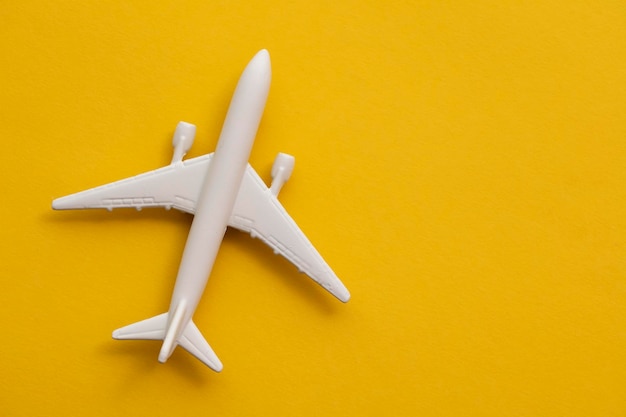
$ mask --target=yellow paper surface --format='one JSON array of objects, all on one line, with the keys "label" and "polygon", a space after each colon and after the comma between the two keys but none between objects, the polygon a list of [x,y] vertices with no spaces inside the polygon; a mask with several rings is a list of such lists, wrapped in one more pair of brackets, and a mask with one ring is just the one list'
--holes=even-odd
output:
[{"label": "yellow paper surface", "polygon": [[[195,415],[492,416],[622,416],[626,414],[626,8],[622,1],[599,1],[243,2],[193,1],[80,2],[3,1],[0,5],[0,103],[1,177],[0,414],[8,416],[60,415],[121,416]],[[270,96],[250,162],[266,180],[277,151],[296,155],[296,171],[281,193],[281,201],[351,291],[353,299],[344,306],[256,240],[229,230],[194,320],[225,365],[217,375],[179,348],[164,366],[157,362],[159,342],[111,340],[111,330],[166,311],[191,217],[173,210],[53,212],[49,206],[54,198],[153,169],[169,163],[171,134],[180,119],[199,126],[191,157],[213,151],[235,82],[249,59],[262,47],[270,51],[274,71]]]}]

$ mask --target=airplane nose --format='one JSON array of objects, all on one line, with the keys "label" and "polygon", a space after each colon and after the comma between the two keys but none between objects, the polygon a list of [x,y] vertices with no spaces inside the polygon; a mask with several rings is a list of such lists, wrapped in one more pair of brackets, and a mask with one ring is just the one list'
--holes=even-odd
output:
[{"label": "airplane nose", "polygon": [[247,67],[253,69],[254,72],[259,72],[263,73],[266,70],[270,70],[271,66],[270,57],[269,52],[265,49],[261,49],[263,50],[258,51],[255,55],[250,61]]},{"label": "airplane nose", "polygon": [[270,56],[268,50],[266,49],[261,49],[261,50],[257,52],[253,58],[253,60],[256,60],[257,58],[260,60],[268,61],[270,60]]}]

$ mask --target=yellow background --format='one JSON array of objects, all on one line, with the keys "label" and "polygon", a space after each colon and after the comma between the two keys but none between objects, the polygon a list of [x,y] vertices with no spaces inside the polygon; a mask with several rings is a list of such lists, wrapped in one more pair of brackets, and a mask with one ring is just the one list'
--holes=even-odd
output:
[{"label": "yellow background", "polygon": [[[0,2],[0,103],[1,177],[0,414],[8,416],[61,415],[113,416],[199,415],[598,416],[626,416],[626,7],[623,1],[560,1],[384,2],[374,1],[224,2],[220,1],[48,2],[19,0]],[[110,339],[111,330],[166,310],[191,217],[161,210],[132,211],[52,212],[51,199],[168,164],[171,135],[179,119],[198,124],[198,133],[190,157],[213,151],[234,85],[248,60],[262,47],[271,51],[274,83],[250,162],[266,180],[275,154],[281,150],[297,156],[296,170],[281,195],[282,202],[352,292],[352,300],[344,306],[254,239],[229,230],[195,319],[226,367],[217,375],[179,348],[165,366],[157,363],[158,342],[120,342]]]}]

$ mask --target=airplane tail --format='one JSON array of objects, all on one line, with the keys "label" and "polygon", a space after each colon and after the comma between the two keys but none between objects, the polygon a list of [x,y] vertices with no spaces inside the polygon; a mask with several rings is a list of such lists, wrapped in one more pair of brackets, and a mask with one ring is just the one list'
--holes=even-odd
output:
[{"label": "airplane tail", "polygon": [[181,333],[180,328],[183,322],[183,308],[177,308],[174,313],[171,321],[168,326],[169,317],[170,313],[165,313],[121,328],[114,331],[112,335],[113,339],[126,340],[164,340],[159,356],[159,361],[163,363],[169,358],[175,348],[179,345],[212,369],[219,373],[223,367],[221,362],[210,346],[204,338],[195,324],[191,319]]}]

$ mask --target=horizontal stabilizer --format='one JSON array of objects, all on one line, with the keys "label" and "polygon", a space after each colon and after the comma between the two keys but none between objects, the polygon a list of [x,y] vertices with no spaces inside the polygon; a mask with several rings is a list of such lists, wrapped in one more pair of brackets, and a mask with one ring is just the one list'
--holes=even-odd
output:
[{"label": "horizontal stabilizer", "polygon": [[178,341],[179,345],[205,364],[217,372],[219,372],[223,369],[223,365],[208,343],[202,335],[196,325],[190,320],[182,335]]},{"label": "horizontal stabilizer", "polygon": [[163,314],[123,327],[114,331],[112,335],[113,339],[126,340],[164,340],[168,318],[168,313],[163,313]]},{"label": "horizontal stabilizer", "polygon": [[[112,335],[114,339],[125,340],[164,340],[167,332],[168,320],[169,313],[163,313],[163,314],[126,326],[114,331]],[[215,371],[219,372],[223,369],[223,365],[208,343],[204,338],[195,324],[190,320],[181,336],[176,340],[176,344],[181,346],[198,359]]]}]

